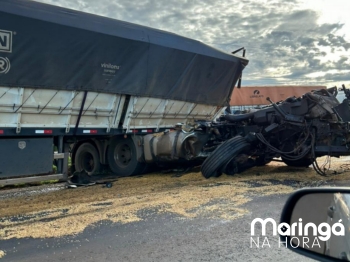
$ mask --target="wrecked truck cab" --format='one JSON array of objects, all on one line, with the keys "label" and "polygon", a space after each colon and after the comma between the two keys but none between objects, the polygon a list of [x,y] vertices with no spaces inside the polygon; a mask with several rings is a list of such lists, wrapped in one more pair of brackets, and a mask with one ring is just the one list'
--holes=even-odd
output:
[{"label": "wrecked truck cab", "polygon": [[300,97],[290,98],[278,103],[271,101],[270,105],[256,111],[238,115],[225,115],[226,125],[231,125],[235,134],[215,149],[202,164],[201,171],[206,178],[223,174],[233,174],[238,173],[248,168],[270,162],[274,158],[281,158],[283,162],[290,166],[299,167],[307,167],[312,164],[318,174],[325,175],[327,170],[318,165],[317,158],[323,156],[337,156],[350,155],[350,131],[349,123],[350,109],[349,104],[350,92],[343,84],[342,89],[346,95],[346,99],[340,102],[336,99],[337,88],[315,90],[305,94]]}]

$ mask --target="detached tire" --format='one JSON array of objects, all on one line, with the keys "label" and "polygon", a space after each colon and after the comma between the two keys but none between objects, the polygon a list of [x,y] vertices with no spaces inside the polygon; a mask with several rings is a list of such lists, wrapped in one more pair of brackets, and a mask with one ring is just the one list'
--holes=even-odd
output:
[{"label": "detached tire", "polygon": [[313,160],[309,158],[304,158],[297,160],[290,160],[283,158],[283,156],[281,157],[283,162],[288,166],[295,167],[309,167],[313,162]]},{"label": "detached tire", "polygon": [[145,170],[146,164],[142,162],[138,162],[137,157],[136,147],[134,143],[131,138],[115,137],[117,138],[112,139],[107,152],[108,163],[110,168],[113,173],[119,176],[124,177],[140,174]]},{"label": "detached tire", "polygon": [[226,141],[215,149],[210,155],[210,156],[206,158],[201,167],[201,172],[205,178],[214,177],[220,176],[223,172],[224,167],[231,161],[234,157],[250,148],[250,144],[241,136],[237,136]]},{"label": "detached tire", "polygon": [[85,144],[80,145],[75,154],[75,159],[74,159],[76,171],[80,172],[84,170],[88,175],[93,175],[97,174],[100,170],[100,159],[99,154],[96,148],[92,144],[88,143],[83,143]]}]

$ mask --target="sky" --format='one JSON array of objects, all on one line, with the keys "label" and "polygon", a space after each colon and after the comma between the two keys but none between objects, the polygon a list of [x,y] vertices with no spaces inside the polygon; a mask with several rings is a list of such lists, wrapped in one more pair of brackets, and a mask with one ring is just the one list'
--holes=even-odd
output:
[{"label": "sky", "polygon": [[238,1],[226,0],[132,0],[37,0],[37,1],[82,11],[168,31],[200,41],[225,51],[231,52],[241,47],[246,47],[246,56],[250,61],[243,74],[242,86],[260,85],[322,85],[330,87],[343,84],[350,88],[350,0],[288,0],[283,1],[269,0],[242,0]]}]

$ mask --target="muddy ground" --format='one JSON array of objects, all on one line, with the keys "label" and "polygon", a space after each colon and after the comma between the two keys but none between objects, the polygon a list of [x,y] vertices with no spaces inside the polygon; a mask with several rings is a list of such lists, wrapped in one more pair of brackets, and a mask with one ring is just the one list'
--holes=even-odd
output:
[{"label": "muddy ground", "polygon": [[[175,173],[154,173],[142,176],[118,179],[110,189],[100,185],[66,190],[63,184],[51,185],[21,189],[0,190],[0,259],[11,261],[31,261],[62,260],[71,261],[72,246],[76,246],[76,261],[85,260],[88,253],[80,253],[87,247],[105,251],[88,257],[95,261],[117,261],[152,261],[172,261],[203,260],[218,261],[227,259],[220,256],[222,252],[227,253],[219,248],[203,255],[196,252],[206,245],[212,246],[212,238],[217,238],[216,243],[222,243],[221,247],[245,234],[244,243],[229,252],[228,260],[241,260],[230,255],[239,253],[242,258],[247,254],[244,261],[270,260],[280,256],[290,255],[287,250],[270,252],[264,250],[251,252],[247,243],[249,224],[254,214],[261,217],[269,215],[275,216],[277,220],[285,200],[290,193],[299,188],[324,186],[347,185],[350,180],[350,165],[347,158],[332,159],[332,170],[327,177],[320,176],[311,168],[292,168],[278,162],[273,162],[263,167],[256,167],[238,175],[207,179],[203,178],[198,169],[180,176]],[[181,232],[178,248],[165,246],[160,250],[148,244],[157,239],[156,245],[161,246],[169,241],[169,235],[175,237]],[[114,243],[121,241],[119,232],[130,241],[128,245],[120,244],[114,249]],[[184,249],[183,242],[189,239],[186,248],[193,256],[187,257],[179,251]],[[233,236],[226,227],[233,228],[237,227],[238,236]],[[141,246],[138,241],[148,235]],[[140,238],[139,232],[148,229]],[[42,251],[33,252],[32,246]],[[122,260],[117,254],[125,253]],[[135,253],[144,252],[141,258]],[[89,241],[92,233],[95,240]],[[298,255],[291,254],[296,260]],[[73,244],[67,245],[70,240]]]}]

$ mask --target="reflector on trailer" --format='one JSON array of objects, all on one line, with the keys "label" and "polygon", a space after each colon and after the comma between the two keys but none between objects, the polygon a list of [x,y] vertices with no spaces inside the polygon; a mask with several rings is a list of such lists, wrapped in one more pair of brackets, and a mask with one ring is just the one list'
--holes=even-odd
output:
[{"label": "reflector on trailer", "polygon": [[38,134],[51,134],[54,132],[51,130],[35,130],[35,133]]},{"label": "reflector on trailer", "polygon": [[140,131],[143,133],[151,133],[154,131],[151,129],[144,129]]},{"label": "reflector on trailer", "polygon": [[4,134],[4,131],[2,130],[0,130],[0,134]]},{"label": "reflector on trailer", "polygon": [[97,130],[83,130],[83,133],[86,134],[97,134]]}]

